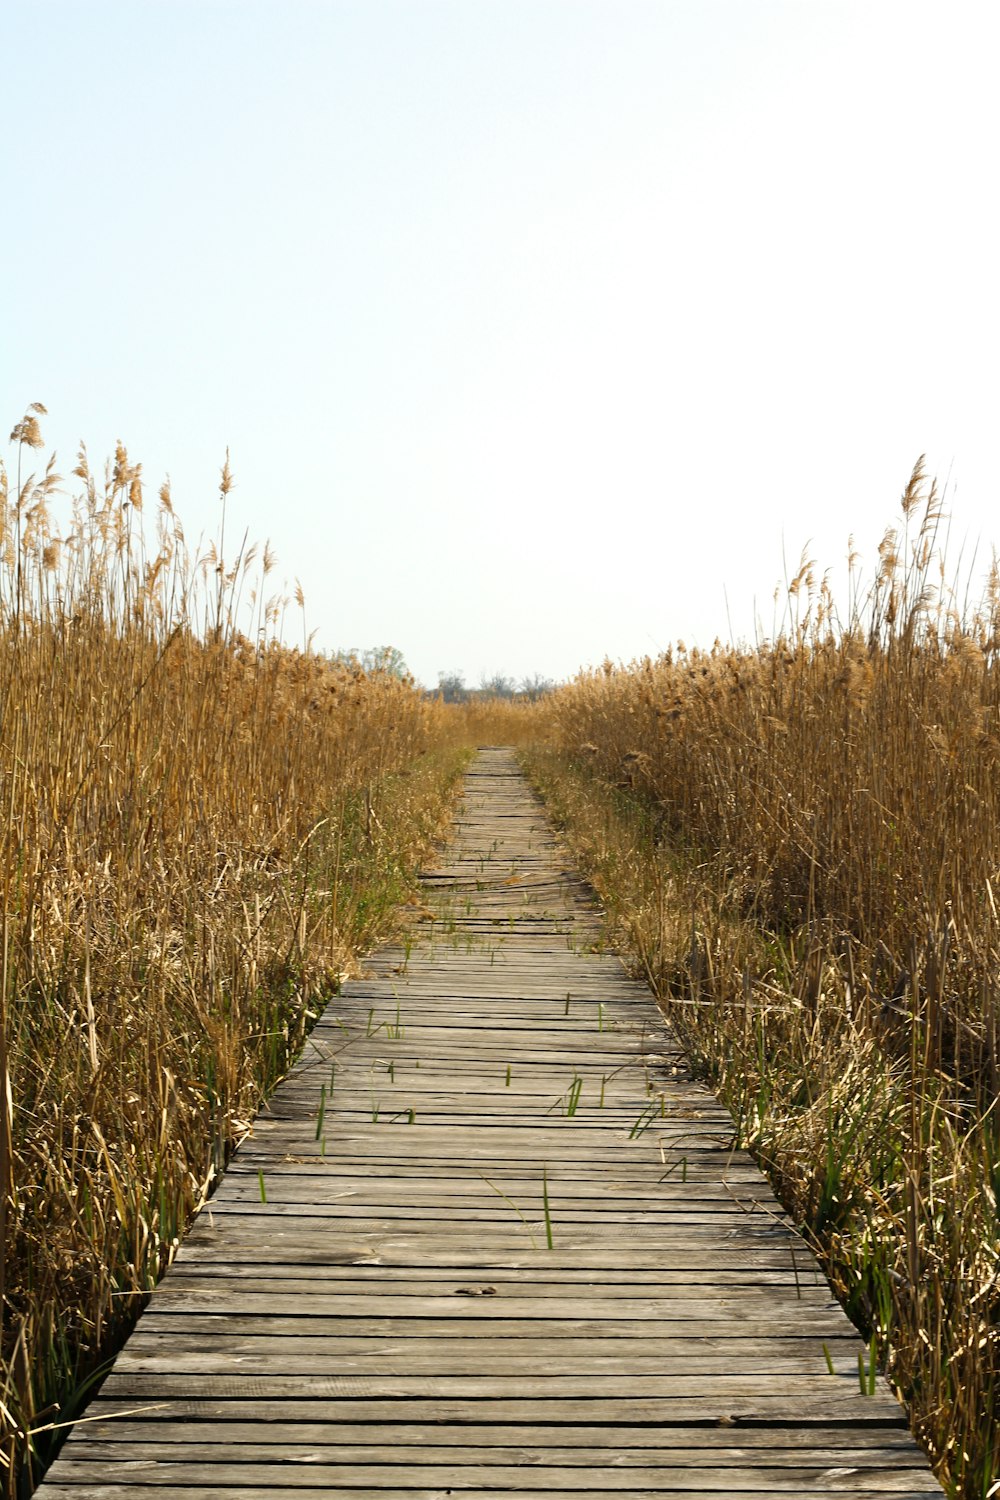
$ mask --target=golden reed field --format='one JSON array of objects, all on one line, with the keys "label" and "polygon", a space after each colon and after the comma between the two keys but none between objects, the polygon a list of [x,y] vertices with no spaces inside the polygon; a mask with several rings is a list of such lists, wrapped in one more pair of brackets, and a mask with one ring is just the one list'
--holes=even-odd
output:
[{"label": "golden reed field", "polygon": [[1000,575],[995,567],[979,605],[955,604],[938,550],[938,497],[917,466],[868,590],[856,585],[843,616],[810,563],[790,583],[785,631],[776,640],[590,670],[538,703],[443,704],[393,672],[282,645],[290,603],[271,591],[272,556],[226,542],[230,468],[222,469],[216,541],[191,551],[165,487],[152,499],[123,447],[99,476],[82,453],[67,482],[43,461],[37,406],[16,426],[13,472],[0,475],[0,1085],[0,1288],[4,1301],[0,1420],[0,1490],[25,1496],[54,1436],[85,1400],[198,1207],[339,980],[414,902],[418,862],[445,828],[470,744],[514,741],[607,908],[610,935],[650,980],[697,1067],[733,1107],[737,1138],[756,1152],[901,1395],[949,1493],[984,1500],[1000,1462],[998,1009],[1000,973]]},{"label": "golden reed field", "polygon": [[994,563],[980,606],[955,605],[938,549],[939,498],[918,464],[904,495],[902,522],[883,540],[871,589],[855,592],[845,619],[808,562],[790,585],[786,633],[757,647],[677,650],[621,668],[606,663],[559,690],[546,708],[550,746],[533,752],[529,764],[605,901],[612,922],[650,979],[694,1058],[733,1108],[739,1135],[764,1163],[889,1376],[911,1405],[917,1430],[952,1493],[982,1500],[1000,1466],[1000,1117],[1000,911],[1000,574]]}]

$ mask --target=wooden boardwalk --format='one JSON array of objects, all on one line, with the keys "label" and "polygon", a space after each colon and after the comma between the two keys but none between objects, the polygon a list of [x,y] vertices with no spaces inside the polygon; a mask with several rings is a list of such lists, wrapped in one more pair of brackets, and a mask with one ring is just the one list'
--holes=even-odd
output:
[{"label": "wooden boardwalk", "polygon": [[626,978],[616,958],[594,951],[598,918],[508,751],[487,750],[475,761],[448,863],[426,878],[430,908],[411,950],[382,951],[331,1005],[192,1230],[88,1415],[107,1419],[79,1425],[39,1492],[45,1500],[170,1500],[204,1495],[219,1500],[435,1500],[450,1495],[530,1500],[669,1495],[677,1500],[734,1495],[940,1496],[940,1491],[882,1380],[871,1397],[859,1393],[859,1340],[747,1155],[732,1150],[732,1120],[709,1093],[691,1082],[646,987]]}]

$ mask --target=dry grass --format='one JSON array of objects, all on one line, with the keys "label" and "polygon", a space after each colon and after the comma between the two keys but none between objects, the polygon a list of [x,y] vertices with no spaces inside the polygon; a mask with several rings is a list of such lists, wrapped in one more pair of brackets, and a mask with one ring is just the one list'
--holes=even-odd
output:
[{"label": "dry grass", "polygon": [[509,746],[520,746],[534,742],[538,736],[540,704],[529,700],[476,696],[463,703],[441,704],[445,724],[457,743],[474,746],[500,745]]},{"label": "dry grass", "polygon": [[875,584],[842,621],[807,563],[791,585],[787,633],[775,643],[745,650],[677,651],[655,660],[583,674],[547,706],[557,749],[532,761],[612,911],[694,1055],[729,1100],[741,1128],[820,1251],[858,1325],[876,1335],[882,1363],[911,1406],[917,1429],[953,1494],[982,1498],[1000,1476],[1000,1306],[997,1195],[1000,1185],[1000,1125],[997,1121],[1000,827],[1000,587],[995,567],[979,609],[955,610],[935,547],[939,507],[918,466],[905,494],[903,523],[883,541]]},{"label": "dry grass", "polygon": [[18,462],[10,484],[0,470],[0,847],[3,911],[0,959],[0,1289],[4,1305],[0,1443],[5,1494],[27,1490],[30,1432],[64,1418],[137,1309],[260,1103],[297,1050],[323,998],[394,917],[419,854],[440,829],[462,759],[460,727],[407,682],[280,646],[275,636],[286,602],[265,597],[270,558],[245,548],[224,556],[228,463],[220,487],[220,536],[201,558],[189,556],[166,489],[146,516],[140,470],[121,448],[99,483],[81,453],[71,519],[60,534],[52,515],[60,485],[51,461],[40,478],[21,477],[41,439],[36,408],[14,430]]}]

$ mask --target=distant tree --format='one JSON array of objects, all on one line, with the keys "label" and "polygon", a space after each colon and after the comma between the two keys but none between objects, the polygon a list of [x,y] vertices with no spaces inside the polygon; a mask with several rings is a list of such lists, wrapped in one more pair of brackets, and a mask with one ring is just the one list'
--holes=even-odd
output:
[{"label": "distant tree", "polygon": [[380,672],[402,679],[409,677],[410,673],[402,651],[392,646],[373,647],[362,652],[360,658],[361,664],[366,672]]},{"label": "distant tree", "polygon": [[440,672],[438,676],[438,691],[445,702],[462,702],[469,698],[463,675],[459,672]]},{"label": "distant tree", "polygon": [[554,690],[555,684],[553,680],[537,674],[523,679],[518,690],[520,696],[536,701]]},{"label": "distant tree", "polygon": [[346,666],[362,670],[366,673],[385,673],[403,680],[410,676],[408,667],[402,652],[391,646],[382,646],[363,649],[353,648],[336,652],[332,658]]},{"label": "distant tree", "polygon": [[480,689],[483,694],[503,698],[512,698],[516,691],[516,681],[512,678],[498,673],[489,678],[485,677],[481,678]]}]

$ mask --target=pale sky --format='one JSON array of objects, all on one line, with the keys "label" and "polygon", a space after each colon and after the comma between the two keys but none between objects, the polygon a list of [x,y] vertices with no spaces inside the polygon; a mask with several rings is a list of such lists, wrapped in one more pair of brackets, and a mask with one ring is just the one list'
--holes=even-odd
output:
[{"label": "pale sky", "polygon": [[3,9],[0,126],[6,202],[0,330],[0,411],[8,432],[31,400],[50,408],[43,428],[67,473],[80,438],[101,461],[121,437],[154,489],[168,471],[189,539],[217,531],[217,474],[228,445],[237,482],[227,527],[273,543],[282,577],[303,582],[308,626],[323,649],[394,644],[427,685],[441,673],[569,676],[581,665],[724,636],[771,630],[773,585],[805,546],[840,579],[852,531],[869,563],[918,453],[949,486],[953,551],[1000,542],[1000,480],[994,447],[1000,391],[999,10],[995,4],[806,0],[33,0]]}]

